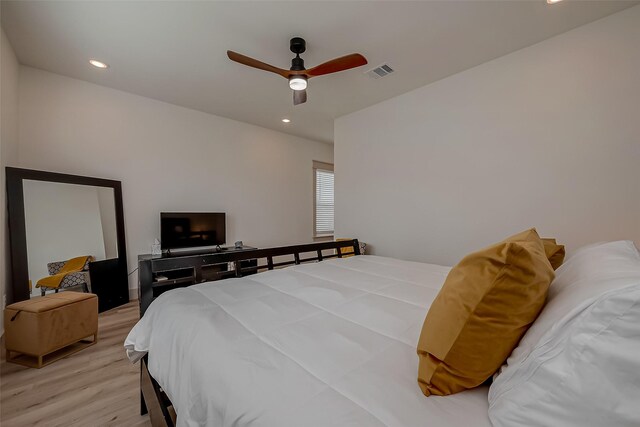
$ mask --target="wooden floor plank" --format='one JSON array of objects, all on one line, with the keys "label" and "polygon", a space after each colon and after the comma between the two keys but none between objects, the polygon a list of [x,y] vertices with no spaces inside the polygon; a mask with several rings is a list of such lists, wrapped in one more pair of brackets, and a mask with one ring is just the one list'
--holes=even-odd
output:
[{"label": "wooden floor plank", "polygon": [[122,345],[126,336],[139,317],[138,303],[134,301],[119,308],[99,314],[99,340],[97,344],[40,369],[28,368],[6,362],[2,345],[0,365],[0,424],[4,427],[43,426],[49,427],[64,426],[118,426],[149,427],[150,423],[148,415],[139,416],[139,364],[133,365],[127,359]]}]

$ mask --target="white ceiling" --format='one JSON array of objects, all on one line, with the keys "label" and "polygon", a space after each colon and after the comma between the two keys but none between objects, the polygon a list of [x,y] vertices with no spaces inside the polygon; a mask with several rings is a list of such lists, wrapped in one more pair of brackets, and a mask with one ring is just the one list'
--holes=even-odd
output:
[{"label": "white ceiling", "polygon": [[[260,1],[202,2],[180,1],[165,2],[91,1],[1,1],[2,25],[21,63],[30,66],[198,110],[325,142],[333,142],[333,118],[353,112],[634,5],[634,1],[566,1],[548,6],[544,0],[530,1],[482,1],[366,2]],[[283,68],[288,68],[292,57],[288,43],[292,36],[303,36],[307,41],[307,51],[303,56],[307,67],[353,52],[363,53],[369,61],[369,66],[311,80],[308,91],[309,101],[296,107],[292,106],[292,94],[285,79],[276,75],[242,66],[227,60],[226,50],[230,49]],[[386,61],[397,72],[379,80],[369,79],[363,72]],[[86,62],[94,57],[111,65],[107,71],[96,70]],[[281,123],[283,117],[291,118],[291,124]]]}]

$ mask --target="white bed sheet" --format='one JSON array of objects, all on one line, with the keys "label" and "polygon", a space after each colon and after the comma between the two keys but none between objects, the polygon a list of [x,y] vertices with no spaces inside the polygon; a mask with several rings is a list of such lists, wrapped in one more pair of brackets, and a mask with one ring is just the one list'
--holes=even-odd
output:
[{"label": "white bed sheet", "polygon": [[165,293],[152,303],[145,315],[131,331],[124,343],[132,362],[149,352],[149,371],[165,390],[176,408],[179,426],[426,426],[430,427],[491,426],[488,416],[487,386],[445,397],[424,397],[417,384],[418,359],[416,347],[424,317],[451,268],[373,256],[358,256],[301,265],[240,278],[206,283]]}]

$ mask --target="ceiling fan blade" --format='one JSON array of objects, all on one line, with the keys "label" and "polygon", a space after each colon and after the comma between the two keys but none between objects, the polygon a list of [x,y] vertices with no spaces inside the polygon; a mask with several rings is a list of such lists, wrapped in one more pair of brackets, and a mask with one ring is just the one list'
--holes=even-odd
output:
[{"label": "ceiling fan blade", "polygon": [[304,103],[307,101],[307,94],[306,89],[302,90],[294,90],[293,93],[293,99],[294,105],[296,105]]},{"label": "ceiling fan blade", "polygon": [[288,78],[290,71],[273,66],[249,57],[232,51],[227,51],[227,54],[230,59],[241,64],[266,71],[272,72],[280,75],[286,78]]},{"label": "ceiling fan blade", "polygon": [[339,72],[364,65],[368,63],[365,57],[360,54],[355,53],[331,60],[310,69],[306,70],[306,75],[309,77],[319,76]]}]

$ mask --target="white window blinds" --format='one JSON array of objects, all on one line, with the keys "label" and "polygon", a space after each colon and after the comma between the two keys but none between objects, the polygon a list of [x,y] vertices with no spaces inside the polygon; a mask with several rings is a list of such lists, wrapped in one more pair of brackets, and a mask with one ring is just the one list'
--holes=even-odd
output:
[{"label": "white window blinds", "polygon": [[314,162],[314,190],[315,195],[314,212],[314,236],[325,236],[334,234],[334,178],[333,165],[319,162]]}]

